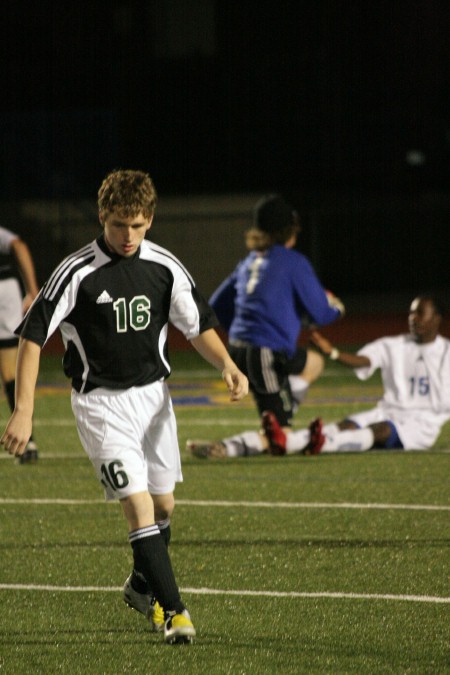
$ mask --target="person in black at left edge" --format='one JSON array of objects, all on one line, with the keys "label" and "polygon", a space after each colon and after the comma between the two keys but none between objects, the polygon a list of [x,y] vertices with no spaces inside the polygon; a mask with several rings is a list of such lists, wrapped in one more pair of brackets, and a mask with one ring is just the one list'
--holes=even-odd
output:
[{"label": "person in black at left edge", "polygon": [[[4,227],[0,227],[0,375],[10,410],[14,411],[15,393],[15,375],[19,338],[14,332],[16,328],[22,320],[24,313],[28,310],[38,293],[38,287],[33,259],[27,243],[17,234]],[[24,451],[19,460],[20,464],[35,463],[38,459],[38,447],[31,436]],[[16,269],[20,275],[25,293],[24,295],[17,276]]]}]

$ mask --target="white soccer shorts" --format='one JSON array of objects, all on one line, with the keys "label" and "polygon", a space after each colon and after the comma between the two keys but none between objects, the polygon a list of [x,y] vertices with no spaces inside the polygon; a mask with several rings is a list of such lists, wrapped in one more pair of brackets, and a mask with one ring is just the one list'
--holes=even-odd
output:
[{"label": "white soccer shorts", "polygon": [[425,411],[409,410],[402,410],[390,409],[380,405],[372,409],[359,413],[349,415],[347,418],[353,421],[361,427],[365,427],[376,422],[389,421],[395,425],[399,437],[405,450],[423,450],[431,448],[439,435],[441,428],[441,424],[434,420],[435,416]]},{"label": "white soccer shorts", "polygon": [[22,320],[23,316],[22,311],[22,294],[18,280],[14,278],[0,280],[0,340],[7,340],[18,337],[13,333]]},{"label": "white soccer shorts", "polygon": [[73,390],[71,400],[81,442],[96,471],[98,477],[104,488],[106,500],[121,499],[130,495],[148,490],[152,494],[167,494],[173,492],[176,482],[183,482],[175,416],[168,388],[165,382],[160,381],[145,386],[116,391],[100,387],[87,394],[81,394]]}]

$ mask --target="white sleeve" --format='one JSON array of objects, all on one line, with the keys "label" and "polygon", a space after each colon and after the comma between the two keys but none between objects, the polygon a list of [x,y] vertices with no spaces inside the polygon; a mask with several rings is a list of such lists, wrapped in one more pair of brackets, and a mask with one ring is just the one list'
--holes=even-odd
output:
[{"label": "white sleeve", "polygon": [[354,369],[356,376],[361,380],[366,380],[370,378],[378,368],[381,368],[383,364],[384,344],[384,339],[379,339],[370,343],[369,343],[360,349],[356,354],[367,357],[370,361],[370,365],[368,366]]},{"label": "white sleeve", "polygon": [[174,275],[174,280],[169,317],[170,322],[180,330],[188,340],[199,335],[200,329],[200,318],[199,309],[196,304],[193,297],[193,287],[186,275],[179,269],[177,274]]},{"label": "white sleeve", "polygon": [[0,254],[7,255],[11,253],[11,242],[18,238],[18,235],[5,228],[0,227]]}]

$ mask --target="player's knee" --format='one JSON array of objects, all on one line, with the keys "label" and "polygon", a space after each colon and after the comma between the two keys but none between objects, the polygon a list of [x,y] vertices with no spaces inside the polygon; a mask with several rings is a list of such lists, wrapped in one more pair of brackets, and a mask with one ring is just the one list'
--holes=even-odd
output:
[{"label": "player's knee", "polygon": [[345,419],[338,423],[338,427],[340,431],[358,429],[359,427],[355,422],[349,419]]},{"label": "player's knee", "polygon": [[385,449],[402,449],[403,445],[398,435],[397,429],[393,423],[389,421],[381,422],[370,425],[374,434],[374,447]]},{"label": "player's knee", "polygon": [[314,379],[317,379],[322,373],[325,367],[325,360],[324,356],[318,353],[315,353],[314,364],[314,375],[315,375]]},{"label": "player's knee", "polygon": [[174,510],[175,502],[173,494],[169,493],[164,495],[152,495],[153,503],[154,503],[155,521],[163,521],[171,517]]},{"label": "player's knee", "polygon": [[303,378],[309,382],[310,384],[320,377],[325,367],[325,360],[323,356],[317,352],[308,349],[306,362],[305,367],[301,374]]}]

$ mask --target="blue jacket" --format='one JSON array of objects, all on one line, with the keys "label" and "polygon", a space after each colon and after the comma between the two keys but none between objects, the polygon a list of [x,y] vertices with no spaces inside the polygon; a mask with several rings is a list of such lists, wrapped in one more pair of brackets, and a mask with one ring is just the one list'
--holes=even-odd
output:
[{"label": "blue jacket", "polygon": [[296,251],[280,245],[274,245],[262,254],[254,251],[239,263],[231,275],[225,279],[212,295],[209,301],[216,313],[220,323],[228,332],[230,340],[241,340],[260,347],[268,347],[275,351],[284,351],[290,358],[294,355],[302,326],[302,318],[319,326],[328,324],[340,317],[339,310],[330,306],[324,289],[307,257]]}]

